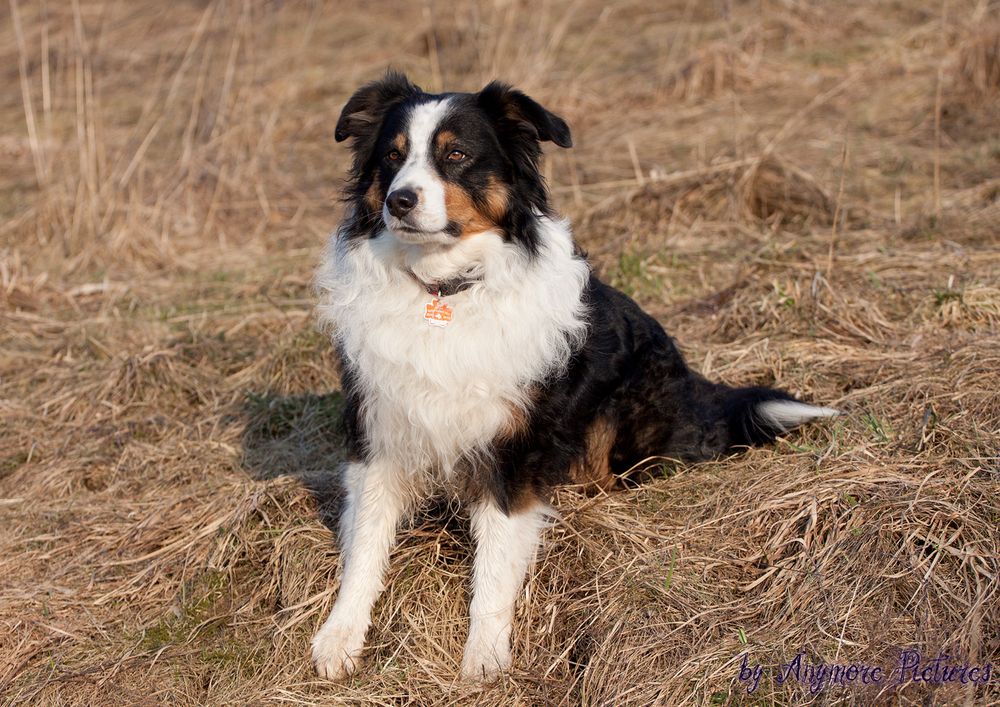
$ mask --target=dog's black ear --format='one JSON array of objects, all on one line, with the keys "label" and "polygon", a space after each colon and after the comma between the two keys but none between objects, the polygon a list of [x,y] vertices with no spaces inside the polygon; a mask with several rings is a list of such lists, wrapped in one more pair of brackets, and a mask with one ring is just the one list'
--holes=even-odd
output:
[{"label": "dog's black ear", "polygon": [[360,88],[348,101],[343,109],[335,129],[335,140],[340,143],[350,137],[366,138],[378,130],[385,115],[393,107],[413,96],[421,93],[421,89],[409,81],[405,74],[389,69],[382,78]]},{"label": "dog's black ear", "polygon": [[573,146],[569,127],[563,119],[549,111],[524,93],[498,81],[493,81],[478,93],[478,103],[489,115],[510,126],[516,127],[519,132],[540,141],[551,141],[560,147],[567,148]]}]

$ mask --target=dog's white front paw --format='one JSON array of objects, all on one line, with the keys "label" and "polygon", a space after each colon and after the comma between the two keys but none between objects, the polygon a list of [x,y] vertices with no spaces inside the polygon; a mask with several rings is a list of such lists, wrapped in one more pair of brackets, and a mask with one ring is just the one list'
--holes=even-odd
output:
[{"label": "dog's white front paw", "polygon": [[464,680],[486,682],[496,678],[501,672],[509,669],[511,664],[511,658],[508,638],[502,637],[492,640],[481,637],[471,633],[465,646],[461,670],[461,675]]},{"label": "dog's white front paw", "polygon": [[318,676],[330,680],[340,680],[350,675],[360,664],[366,630],[366,626],[347,622],[331,616],[312,639],[312,661]]}]

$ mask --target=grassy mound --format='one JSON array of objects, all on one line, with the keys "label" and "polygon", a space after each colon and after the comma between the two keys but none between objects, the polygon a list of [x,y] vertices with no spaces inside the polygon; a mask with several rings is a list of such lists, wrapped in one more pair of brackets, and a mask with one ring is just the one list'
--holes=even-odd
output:
[{"label": "grassy mound", "polygon": [[[0,93],[0,616],[0,699],[9,704],[609,704],[1000,704],[999,685],[906,683],[824,688],[775,679],[772,669],[803,651],[808,662],[896,665],[902,647],[979,664],[1000,660],[1000,402],[1000,237],[997,35],[989,3],[799,3],[592,2],[435,4],[371,2],[363,10],[283,3],[17,2],[0,28],[6,91]],[[692,468],[660,461],[635,473],[642,483],[591,499],[563,489],[554,500],[562,519],[550,529],[517,611],[514,672],[484,689],[455,682],[466,626],[470,538],[447,498],[419,512],[395,552],[387,592],[376,608],[366,666],[344,686],[319,682],[310,671],[307,643],[336,596],[340,395],[329,345],[314,329],[310,281],[325,240],[341,214],[338,192],[349,157],[331,133],[344,98],[391,63],[426,87],[474,90],[496,76],[515,83],[569,120],[576,148],[549,152],[544,166],[555,198],[600,272],[662,320],[700,371],[733,384],[775,384],[850,415],[796,432],[771,447]],[[738,679],[742,655],[770,667],[753,696]]]}]

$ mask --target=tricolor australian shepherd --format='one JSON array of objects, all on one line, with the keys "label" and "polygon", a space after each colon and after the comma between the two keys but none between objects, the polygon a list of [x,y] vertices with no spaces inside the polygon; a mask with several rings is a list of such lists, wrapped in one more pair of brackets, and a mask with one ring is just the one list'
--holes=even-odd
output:
[{"label": "tricolor australian shepherd", "polygon": [[346,499],[341,524],[343,575],[335,606],[311,644],[317,673],[332,680],[346,676],[359,664],[373,606],[379,596],[398,525],[405,514],[437,489],[452,490],[468,503],[475,547],[469,629],[461,670],[466,678],[486,679],[509,667],[513,606],[551,510],[546,503],[553,485],[574,484],[610,489],[617,473],[655,455],[696,462],[770,440],[796,425],[837,411],[798,402],[785,392],[766,388],[734,388],[710,381],[688,368],[671,338],[627,296],[598,280],[574,242],[569,224],[553,212],[538,165],[541,142],[571,147],[568,124],[520,91],[495,81],[477,93],[429,94],[392,71],[351,96],[336,125],[336,141],[351,139],[354,159],[347,190],[348,215],[331,240],[318,276],[320,322],[329,328],[341,363],[349,460],[344,469]]}]

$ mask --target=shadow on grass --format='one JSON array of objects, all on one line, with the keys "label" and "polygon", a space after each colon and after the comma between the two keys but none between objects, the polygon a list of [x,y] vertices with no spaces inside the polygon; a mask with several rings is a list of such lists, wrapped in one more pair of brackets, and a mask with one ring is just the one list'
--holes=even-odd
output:
[{"label": "shadow on grass", "polygon": [[336,534],[341,500],[341,489],[338,470],[346,455],[341,422],[343,398],[340,392],[320,394],[282,395],[269,392],[247,392],[241,412],[245,422],[242,438],[244,470],[254,479],[270,479],[286,475],[299,479],[316,499],[320,520]]},{"label": "shadow on grass", "polygon": [[[254,479],[270,479],[287,475],[298,479],[316,500],[320,519],[337,537],[342,495],[339,468],[346,456],[341,418],[344,402],[340,392],[320,394],[282,395],[270,392],[247,392],[241,412],[245,421],[242,437],[244,470]],[[461,542],[467,541],[467,529],[451,497],[435,495],[422,505],[408,522],[411,528],[444,528]]]}]

